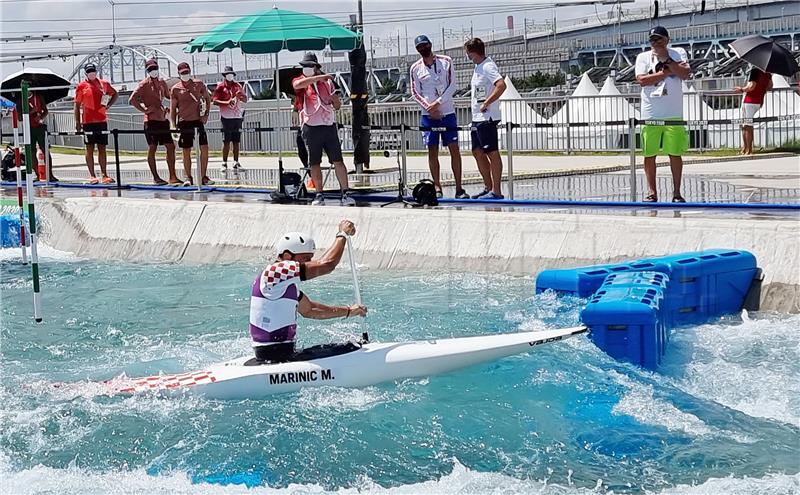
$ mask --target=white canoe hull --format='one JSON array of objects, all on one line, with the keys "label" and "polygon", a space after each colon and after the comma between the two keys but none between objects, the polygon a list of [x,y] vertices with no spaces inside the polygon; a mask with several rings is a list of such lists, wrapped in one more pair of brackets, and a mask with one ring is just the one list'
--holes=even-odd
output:
[{"label": "white canoe hull", "polygon": [[211,366],[201,371],[172,375],[162,375],[140,378],[122,378],[107,382],[115,395],[149,391],[171,391],[198,394],[215,399],[262,399],[275,394],[294,392],[307,387],[335,386],[340,387],[362,387],[394,380],[435,375],[529,351],[535,346],[558,341],[587,332],[585,327],[569,328],[543,331],[396,343],[367,343],[357,350],[345,354],[314,360],[251,366],[243,365],[252,357],[246,357]]}]

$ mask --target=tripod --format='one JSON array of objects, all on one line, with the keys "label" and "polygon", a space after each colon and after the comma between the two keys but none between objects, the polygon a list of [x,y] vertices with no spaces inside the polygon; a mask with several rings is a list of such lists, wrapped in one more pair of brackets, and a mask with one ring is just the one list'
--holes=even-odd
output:
[{"label": "tripod", "polygon": [[[395,150],[398,173],[398,190],[396,198],[389,202],[380,205],[380,207],[384,207],[390,205],[399,203],[405,206],[417,207],[419,204],[412,202],[406,200],[404,196],[405,186],[403,174],[403,169],[400,158],[401,152],[405,152],[406,143],[405,140],[405,125],[401,125],[401,130],[400,134],[401,138],[401,142],[400,149]],[[390,157],[390,151],[384,150],[384,157]]]},{"label": "tripod", "polygon": [[[384,207],[390,205],[399,203],[408,206],[414,207],[421,206],[404,198],[405,185],[403,179],[402,168],[400,160],[400,152],[395,151],[397,159],[398,177],[398,190],[396,198],[386,203],[380,205],[380,207]],[[385,149],[384,156],[389,157],[391,152]]]}]

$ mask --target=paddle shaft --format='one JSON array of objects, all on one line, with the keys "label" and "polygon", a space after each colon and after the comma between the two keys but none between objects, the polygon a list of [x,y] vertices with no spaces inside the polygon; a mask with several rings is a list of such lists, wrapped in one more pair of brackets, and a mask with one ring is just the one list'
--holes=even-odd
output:
[{"label": "paddle shaft", "polygon": [[354,293],[356,304],[361,305],[362,303],[361,295],[360,286],[357,274],[356,266],[352,246],[352,240],[351,236],[347,235],[346,240],[347,249],[350,266],[353,279],[353,283]]}]

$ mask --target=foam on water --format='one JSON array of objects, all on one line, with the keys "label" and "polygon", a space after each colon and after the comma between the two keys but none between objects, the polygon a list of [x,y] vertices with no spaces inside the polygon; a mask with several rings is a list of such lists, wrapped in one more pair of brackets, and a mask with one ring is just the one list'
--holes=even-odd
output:
[{"label": "foam on water", "polygon": [[[39,243],[37,247],[37,251],[41,262],[48,261],[77,261],[79,258],[72,253],[58,250],[44,244]],[[20,247],[12,248],[0,248],[0,263],[5,262],[10,262],[14,263],[21,262],[22,256]],[[30,263],[30,247],[27,252],[28,260]]]},{"label": "foam on water", "polygon": [[[257,495],[347,495],[365,493],[376,493],[390,495],[413,494],[450,494],[503,495],[521,493],[544,495],[581,495],[622,493],[606,489],[601,480],[591,489],[532,480],[517,479],[503,474],[474,471],[462,465],[457,459],[453,461],[452,472],[438,479],[395,487],[384,487],[367,478],[363,478],[354,486],[330,491],[317,484],[291,484],[285,488],[255,487],[249,488],[240,484],[226,484],[194,483],[184,471],[154,476],[148,475],[143,469],[94,472],[72,466],[58,470],[42,466],[16,472],[9,469],[7,458],[0,453],[0,475],[4,480],[0,486],[5,492],[21,495],[36,494],[68,495],[73,494],[104,494],[113,493],[121,495],[145,494],[206,495],[236,494]],[[760,478],[713,478],[696,485],[680,485],[660,491],[646,491],[650,495],[681,495],[795,495],[800,487],[800,475],[769,474]]]},{"label": "foam on water", "polygon": [[[310,389],[264,401],[210,401],[190,395],[107,397],[104,385],[87,381],[197,369],[247,353],[247,289],[257,266],[208,267],[104,264],[67,259],[43,266],[46,323],[34,327],[29,321],[29,271],[5,264],[0,283],[3,293],[0,368],[0,493],[398,493],[527,493],[560,494],[616,493],[779,494],[797,493],[800,450],[800,340],[798,316],[756,314],[744,321],[737,317],[673,333],[666,364],[655,374],[613,360],[583,337],[535,349],[530,353],[445,375],[357,389]],[[371,312],[366,321],[303,321],[299,339],[306,346],[368,331],[375,342],[538,330],[576,324],[582,300],[533,294],[532,279],[481,275],[382,274],[365,272],[361,285]],[[308,283],[303,289],[318,300],[342,303],[352,299],[349,273],[342,270],[323,282]],[[54,389],[51,381],[72,382]]]}]

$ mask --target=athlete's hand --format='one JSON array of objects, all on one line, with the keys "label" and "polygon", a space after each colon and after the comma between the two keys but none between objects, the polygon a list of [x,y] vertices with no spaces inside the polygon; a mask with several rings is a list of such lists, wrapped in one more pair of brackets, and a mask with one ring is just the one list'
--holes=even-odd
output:
[{"label": "athlete's hand", "polygon": [[486,103],[485,102],[480,105],[480,112],[483,113],[487,111],[488,107]]},{"label": "athlete's hand", "polygon": [[350,317],[358,316],[365,317],[368,311],[366,306],[357,304],[354,304],[349,307],[350,313]]},{"label": "athlete's hand", "polygon": [[355,235],[356,231],[354,223],[349,220],[344,220],[340,221],[339,227],[339,231],[351,236]]}]

